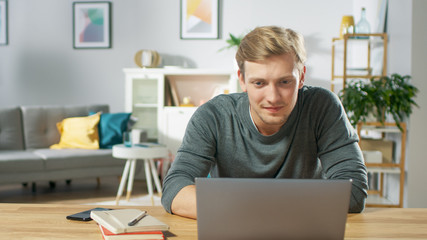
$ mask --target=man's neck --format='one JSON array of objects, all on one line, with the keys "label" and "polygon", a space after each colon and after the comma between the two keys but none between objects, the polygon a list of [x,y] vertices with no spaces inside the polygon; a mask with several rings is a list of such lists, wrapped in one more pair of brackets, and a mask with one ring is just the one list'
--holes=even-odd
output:
[{"label": "man's neck", "polygon": [[264,135],[265,136],[273,135],[274,134],[280,130],[280,126],[278,129],[276,126],[267,127],[263,128],[258,127],[254,121],[250,110],[250,105],[249,108],[249,114],[252,122],[254,126],[260,134]]}]

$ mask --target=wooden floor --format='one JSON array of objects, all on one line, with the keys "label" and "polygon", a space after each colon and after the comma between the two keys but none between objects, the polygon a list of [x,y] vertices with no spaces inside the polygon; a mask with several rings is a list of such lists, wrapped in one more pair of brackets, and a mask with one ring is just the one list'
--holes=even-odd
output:
[{"label": "wooden floor", "polygon": [[[51,188],[48,182],[36,182],[36,190],[34,193],[32,190],[31,184],[25,187],[20,184],[0,185],[0,203],[66,203],[81,204],[105,201],[111,201],[115,200],[119,183],[119,179],[116,177],[105,177],[100,179],[102,183],[98,186],[96,178],[84,179],[76,179],[71,181],[71,184],[67,185],[64,181],[57,181],[55,188]],[[142,196],[147,194],[147,188],[145,180],[135,180],[133,186],[132,197]]]}]

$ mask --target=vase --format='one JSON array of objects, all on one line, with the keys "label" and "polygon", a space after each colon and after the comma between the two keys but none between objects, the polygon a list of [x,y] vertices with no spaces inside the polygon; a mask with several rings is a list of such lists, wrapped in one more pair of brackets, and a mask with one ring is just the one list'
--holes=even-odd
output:
[{"label": "vase", "polygon": [[353,16],[347,15],[345,16],[343,16],[342,19],[340,29],[340,39],[342,39],[345,33],[346,34],[348,33],[353,34],[354,32],[354,20]]}]

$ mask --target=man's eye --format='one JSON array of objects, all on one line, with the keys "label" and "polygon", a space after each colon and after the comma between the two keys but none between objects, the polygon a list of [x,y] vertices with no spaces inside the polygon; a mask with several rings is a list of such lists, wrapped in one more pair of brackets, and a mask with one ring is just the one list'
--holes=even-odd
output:
[{"label": "man's eye", "polygon": [[263,84],[264,83],[257,81],[259,82],[255,82],[253,83],[257,86],[262,86]]}]

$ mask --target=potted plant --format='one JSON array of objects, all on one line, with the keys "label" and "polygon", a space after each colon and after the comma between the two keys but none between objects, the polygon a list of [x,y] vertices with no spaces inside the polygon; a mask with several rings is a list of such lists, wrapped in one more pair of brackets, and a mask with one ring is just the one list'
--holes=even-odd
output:
[{"label": "potted plant", "polygon": [[226,42],[228,45],[218,50],[221,51],[227,49],[233,48],[237,49],[238,48],[243,37],[241,36],[236,36],[230,33],[229,32],[229,37],[226,41]]},{"label": "potted plant", "polygon": [[347,84],[345,88],[340,91],[339,96],[345,109],[351,123],[354,127],[359,121],[366,122],[369,116],[374,116],[377,122],[384,124],[385,120],[385,116],[390,115],[401,131],[403,130],[399,124],[411,115],[413,106],[418,106],[414,100],[417,93],[419,90],[408,81],[412,78],[408,75],[402,76],[398,74],[393,74],[390,76],[384,76],[378,79],[372,78],[368,81],[356,80]]}]

